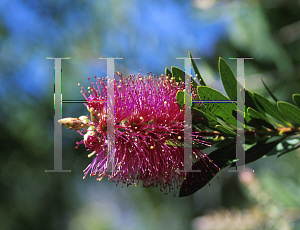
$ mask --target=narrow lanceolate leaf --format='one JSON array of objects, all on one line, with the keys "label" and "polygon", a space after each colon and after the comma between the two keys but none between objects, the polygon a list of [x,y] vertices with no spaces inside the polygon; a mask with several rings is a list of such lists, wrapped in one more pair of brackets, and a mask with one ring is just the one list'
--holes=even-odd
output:
[{"label": "narrow lanceolate leaf", "polygon": [[166,76],[172,77],[172,74],[170,70],[169,70],[166,66],[165,71]]},{"label": "narrow lanceolate leaf", "polygon": [[253,109],[249,107],[247,110],[248,115],[253,118],[254,118],[255,121],[260,123],[262,125],[268,128],[275,130],[275,127],[263,116],[259,113]]},{"label": "narrow lanceolate leaf", "polygon": [[279,142],[277,146],[270,151],[269,152],[267,155],[268,156],[277,155],[277,157],[279,157],[283,155],[300,147],[299,137],[294,139],[286,139],[289,137],[284,136],[277,140],[279,141]]},{"label": "narrow lanceolate leaf", "polygon": [[[177,102],[180,107],[180,109],[183,109],[185,104],[185,92],[181,91],[178,91],[176,95],[176,98]],[[193,104],[191,101],[191,105],[193,109],[196,108],[197,108],[200,106],[194,105]]]},{"label": "narrow lanceolate leaf", "polygon": [[[192,58],[191,60],[193,69],[194,69],[195,74],[196,74],[198,79],[200,83],[200,85],[205,86],[206,86],[205,82],[202,77],[199,70],[198,71],[197,65],[196,65],[194,60]],[[191,52],[189,50],[189,55],[191,59],[192,57]]]},{"label": "narrow lanceolate leaf", "polygon": [[[214,115],[210,115],[199,109],[195,107],[192,107],[193,120],[193,124],[195,125],[199,124],[204,125],[208,128],[212,128],[219,124],[216,117]],[[180,109],[183,109],[185,104],[185,92],[181,91],[178,91],[176,95],[176,99]]]},{"label": "narrow lanceolate leaf", "polygon": [[[209,128],[214,129],[213,127],[217,126],[219,124],[216,118],[215,117],[208,114],[201,110],[197,109],[193,109],[193,115],[194,113],[193,119],[193,123],[195,124],[199,123],[198,122],[203,124]],[[199,122],[197,119],[198,117],[202,119]]]},{"label": "narrow lanceolate leaf", "polygon": [[[266,143],[268,139],[257,142],[257,144],[248,149],[245,153],[245,164],[251,163],[252,162],[262,157],[263,157],[276,148],[276,146],[285,138],[279,138],[281,139],[268,143]],[[233,166],[235,166],[235,164],[230,165]]]},{"label": "narrow lanceolate leaf", "polygon": [[[220,168],[221,169],[230,165],[233,160],[236,156],[235,145],[232,143],[236,140],[228,140],[228,142],[231,142],[231,145],[227,146],[220,147],[211,153],[210,152],[209,156],[211,160],[214,164],[218,165],[219,168],[211,168],[207,170],[201,176],[201,172],[187,172],[185,181],[183,183],[180,190],[179,197],[182,197],[190,195],[194,193],[209,183],[209,182],[219,171]],[[195,162],[197,163],[193,164],[192,169],[199,167],[199,162]]]},{"label": "narrow lanceolate leaf", "polygon": [[245,90],[245,104],[246,108],[250,107],[257,111],[264,116],[265,116],[265,112],[264,111],[261,107],[256,101],[254,97],[254,96],[253,92],[251,92],[247,90]]},{"label": "narrow lanceolate leaf", "polygon": [[300,94],[293,94],[293,100],[298,107],[300,107]]},{"label": "narrow lanceolate leaf", "polygon": [[261,79],[263,84],[270,95],[277,104],[277,102],[278,100],[273,93],[272,93],[264,82],[262,78]]},{"label": "narrow lanceolate leaf", "polygon": [[[202,172],[188,172],[186,173],[186,177],[180,188],[179,197],[183,197],[188,196],[195,193],[197,191],[203,187],[219,172],[219,168],[211,168],[207,170]],[[200,167],[204,164],[211,164],[210,160],[205,159],[200,162],[201,161],[199,161],[193,164],[192,169],[195,170]]]},{"label": "narrow lanceolate leaf", "polygon": [[[206,101],[200,108],[200,109],[209,114],[213,114],[217,117],[218,117],[228,124],[234,126],[236,126],[236,112],[237,108],[235,104],[228,98],[218,91],[209,87],[205,86],[198,86],[197,89],[197,93],[200,99],[200,101]],[[217,102],[217,101],[221,101],[222,102]],[[207,101],[212,101],[210,102]]]},{"label": "narrow lanceolate leaf", "polygon": [[220,125],[216,125],[215,128],[223,134],[227,135],[225,136],[230,136],[235,137],[236,135],[236,133],[230,129],[226,127]]},{"label": "narrow lanceolate leaf", "polygon": [[283,123],[287,125],[289,125],[289,123],[285,118],[280,112],[275,105],[272,104],[268,99],[257,93],[253,93],[254,95],[255,100],[256,100],[265,112],[274,118]]},{"label": "narrow lanceolate leaf", "polygon": [[231,100],[237,100],[237,82],[236,78],[228,64],[227,64],[225,60],[220,57],[219,60],[219,71],[224,88],[228,96]]},{"label": "narrow lanceolate leaf", "polygon": [[236,147],[235,140],[233,139],[227,141],[231,143],[230,145],[226,145],[222,147],[217,147],[219,148],[209,154],[210,159],[213,160],[214,163],[218,165],[220,169],[224,168],[230,165],[235,161],[236,157]]},{"label": "narrow lanceolate leaf", "polygon": [[[255,128],[257,129],[261,129],[262,127],[262,125],[252,117],[246,112],[245,114],[244,112],[244,121],[246,126],[250,126]],[[250,108],[249,106],[248,109]],[[240,112],[239,110],[238,112]]]},{"label": "narrow lanceolate leaf", "polygon": [[185,93],[182,91],[178,91],[176,95],[176,99],[178,104],[180,108],[181,109],[182,109],[185,103]]},{"label": "narrow lanceolate leaf", "polygon": [[287,118],[296,123],[299,125],[300,125],[300,109],[297,107],[289,103],[280,101],[276,103],[278,104],[277,105],[282,114],[286,116]]},{"label": "narrow lanceolate leaf", "polygon": [[[282,145],[283,149],[280,149],[280,153],[276,156],[279,157],[287,153],[297,149],[300,147],[300,144],[299,139],[293,139],[291,140],[287,140],[283,142],[282,141]],[[297,143],[292,143],[295,142]],[[278,146],[277,147],[279,150]]]},{"label": "narrow lanceolate leaf", "polygon": [[185,74],[184,71],[177,67],[171,66],[172,75],[178,83],[179,82],[184,82],[185,78]]},{"label": "narrow lanceolate leaf", "polygon": [[[172,66],[171,68],[172,72],[172,76],[174,77],[177,82],[185,82],[185,72],[179,68],[177,67]],[[199,85],[191,78],[192,79],[191,82],[193,86],[191,87],[195,88]]]}]

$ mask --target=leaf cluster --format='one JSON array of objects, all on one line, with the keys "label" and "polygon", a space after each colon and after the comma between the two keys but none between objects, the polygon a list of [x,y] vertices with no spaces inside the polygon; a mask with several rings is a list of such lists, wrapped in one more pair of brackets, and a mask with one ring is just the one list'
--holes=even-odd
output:
[{"label": "leaf cluster", "polygon": [[[238,160],[236,156],[236,147],[237,127],[242,127],[238,124],[237,115],[239,113],[244,115],[244,126],[245,147],[245,165],[266,156],[277,155],[278,157],[295,149],[300,147],[300,135],[296,135],[300,132],[300,94],[293,94],[294,105],[277,99],[262,80],[263,83],[272,100],[272,101],[257,93],[249,91],[245,89],[243,94],[237,91],[238,82],[233,72],[225,60],[220,57],[218,65],[220,77],[227,96],[216,90],[206,85],[194,60],[191,61],[195,74],[201,84],[199,86],[192,77],[192,87],[197,90],[197,94],[199,101],[192,101],[192,121],[193,129],[201,133],[205,140],[210,142],[216,149],[209,154],[209,158],[221,169],[228,167],[235,167]],[[179,196],[181,197],[189,195],[204,187],[212,177],[207,171],[206,176],[207,180],[198,180],[196,181],[192,178],[199,178],[196,171],[192,173],[187,173],[187,178],[182,185]],[[184,82],[185,72],[177,67],[172,67],[170,71],[167,67],[165,73],[173,77],[177,82]],[[179,91],[176,96],[178,104],[183,107],[185,103],[185,92]],[[244,108],[237,108],[237,96],[243,97],[244,103]],[[203,150],[210,147],[196,145],[192,147]],[[189,55],[192,58],[191,52]]]}]

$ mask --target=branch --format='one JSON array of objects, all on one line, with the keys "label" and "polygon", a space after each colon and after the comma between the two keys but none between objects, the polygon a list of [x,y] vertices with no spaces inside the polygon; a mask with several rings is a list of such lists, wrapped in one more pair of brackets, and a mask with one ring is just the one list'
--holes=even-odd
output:
[{"label": "branch", "polygon": [[[252,130],[250,129],[245,131],[245,136],[253,136],[272,135],[279,136],[284,134],[289,135],[293,135],[300,132],[300,127],[292,128],[288,127],[284,127],[282,128],[278,128],[275,130],[277,131],[266,128],[265,130]],[[226,138],[228,135],[220,133],[221,132],[215,131],[200,131],[200,135],[205,136],[222,136]],[[236,130],[233,131],[236,132]]]}]

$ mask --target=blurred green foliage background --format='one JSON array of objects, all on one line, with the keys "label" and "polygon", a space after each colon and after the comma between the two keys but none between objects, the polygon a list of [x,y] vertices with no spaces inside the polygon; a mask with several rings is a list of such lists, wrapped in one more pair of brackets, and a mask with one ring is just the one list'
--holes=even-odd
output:
[{"label": "blurred green foliage background", "polygon": [[[116,62],[116,70],[124,75],[151,72],[157,75],[164,73],[164,68],[172,65],[183,69],[184,63],[175,57],[187,57],[189,49],[194,57],[202,57],[196,62],[207,85],[224,93],[217,68],[218,56],[224,58],[236,73],[236,62],[228,57],[254,57],[245,61],[246,89],[268,96],[260,79],[262,77],[267,85],[280,100],[292,102],[291,95],[299,92],[300,84],[300,0],[265,0],[245,1],[223,0],[169,0],[161,2],[157,0],[148,1],[94,0],[89,1],[3,0],[0,4],[0,94],[1,105],[0,206],[0,229],[85,229],[89,230],[136,229],[156,230],[161,229],[230,229],[245,229],[248,221],[240,222],[239,227],[233,224],[237,218],[230,210],[237,210],[240,217],[245,220],[247,213],[253,214],[250,219],[257,224],[253,229],[300,229],[300,150],[289,153],[278,159],[274,156],[247,165],[255,170],[256,177],[247,184],[241,175],[224,170],[207,186],[192,196],[178,199],[171,194],[166,196],[157,189],[146,189],[134,186],[123,188],[105,180],[98,182],[93,178],[82,179],[82,171],[90,162],[84,147],[74,150],[75,144],[82,137],[74,131],[63,129],[63,169],[71,169],[72,173],[45,173],[45,169],[53,169],[54,136],[53,83],[53,60],[46,60],[45,57],[72,57],[62,61],[63,76],[62,85],[63,99],[83,100],[77,82],[86,88],[89,84],[86,77],[106,77],[106,63],[97,57],[124,57]],[[87,113],[84,106],[77,104],[63,104],[63,117],[78,117]],[[225,216],[231,221],[229,226],[220,219]],[[256,183],[262,186],[252,192],[251,187]],[[288,214],[282,216],[273,214],[270,210]],[[213,218],[206,215],[216,213]],[[254,215],[253,207],[257,208]]]}]

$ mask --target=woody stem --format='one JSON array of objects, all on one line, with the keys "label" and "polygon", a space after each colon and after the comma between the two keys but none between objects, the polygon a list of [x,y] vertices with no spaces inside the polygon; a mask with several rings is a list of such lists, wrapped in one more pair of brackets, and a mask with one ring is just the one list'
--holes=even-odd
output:
[{"label": "woody stem", "polygon": [[[248,129],[250,130],[245,130],[245,136],[250,136],[261,135],[259,136],[270,135],[279,136],[283,134],[289,135],[293,135],[299,133],[300,131],[300,127],[291,128],[289,127],[285,127],[281,128],[278,128],[275,130],[268,129],[268,128],[264,130],[254,130]],[[228,135],[224,134],[223,134],[217,131],[201,131],[200,134],[202,136],[222,136],[226,137]],[[236,130],[235,131],[236,133]]]}]

